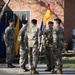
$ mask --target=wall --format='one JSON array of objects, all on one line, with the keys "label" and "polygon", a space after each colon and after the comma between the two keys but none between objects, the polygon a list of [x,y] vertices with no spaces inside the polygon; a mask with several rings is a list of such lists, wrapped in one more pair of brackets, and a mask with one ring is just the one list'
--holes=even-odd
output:
[{"label": "wall", "polygon": [[[44,16],[47,9],[47,5],[49,0],[10,0],[9,4],[8,5],[9,8],[14,11],[15,10],[30,10],[31,14],[30,18],[31,16],[31,20],[33,18],[37,18],[38,22],[38,27],[39,27],[43,17]],[[63,25],[64,23],[64,0],[50,0],[50,2],[49,2],[51,6],[51,20],[53,21],[54,18],[57,17],[61,18],[62,20]],[[4,0],[5,2],[7,1],[5,0]],[[8,7],[7,10],[9,10]]]},{"label": "wall", "polygon": [[[62,26],[64,26],[65,30],[66,39],[68,43],[69,43],[68,48],[71,49],[71,45],[72,33],[72,29],[74,29],[75,27],[75,20],[74,22],[75,18],[74,16],[75,12],[75,0],[15,0],[10,0],[10,2],[9,2],[7,10],[10,10],[11,8],[12,11],[17,10],[30,10],[31,14],[30,15],[31,18],[29,19],[36,18],[37,18],[38,22],[38,27],[40,27],[40,24],[43,17],[44,16],[47,9],[47,7],[48,1],[49,1],[49,2],[51,6],[51,19],[49,19],[53,21],[53,19],[57,17],[60,18],[61,18],[62,22]],[[3,1],[6,2],[6,0]]]},{"label": "wall", "polygon": [[72,29],[75,29],[75,0],[65,0],[64,9],[65,7],[64,12],[64,21],[65,33],[67,42],[69,43],[68,48],[71,49],[71,45],[72,41],[71,42],[72,38]]}]

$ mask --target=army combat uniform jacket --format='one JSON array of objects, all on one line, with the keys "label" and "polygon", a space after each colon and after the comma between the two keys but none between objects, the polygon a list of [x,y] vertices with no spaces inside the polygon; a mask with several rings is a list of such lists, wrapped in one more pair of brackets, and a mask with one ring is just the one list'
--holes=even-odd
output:
[{"label": "army combat uniform jacket", "polygon": [[64,29],[59,25],[57,26],[53,29],[53,42],[56,47],[54,49],[54,54],[56,58],[55,59],[55,63],[57,68],[57,72],[59,69],[62,73],[62,50],[64,43],[65,37],[64,33]]},{"label": "army combat uniform jacket", "polygon": [[5,30],[4,36],[4,40],[6,45],[6,62],[8,63],[12,63],[14,55],[15,50],[14,52],[14,46],[15,34],[15,28],[10,26],[8,26]]},{"label": "army combat uniform jacket", "polygon": [[39,33],[39,29],[35,26],[33,26],[29,28],[27,32],[28,40],[28,46],[29,50],[28,48],[29,52],[28,56],[29,60],[29,68],[31,69],[35,68],[33,69],[36,69],[38,61],[39,51],[37,48],[40,43]]},{"label": "army combat uniform jacket", "polygon": [[28,47],[28,43],[26,31],[26,28],[22,27],[19,32],[18,40],[20,47],[20,51],[19,49],[20,53],[20,60],[19,58],[20,67],[22,67],[26,65],[27,64],[27,60],[28,52],[26,51],[29,51],[25,48]]}]

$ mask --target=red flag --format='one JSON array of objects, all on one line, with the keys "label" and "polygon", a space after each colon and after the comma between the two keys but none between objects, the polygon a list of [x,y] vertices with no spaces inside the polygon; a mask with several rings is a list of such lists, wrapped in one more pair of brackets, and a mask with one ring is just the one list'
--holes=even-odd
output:
[{"label": "red flag", "polygon": [[43,19],[46,24],[47,25],[50,20],[50,4],[48,4],[47,10],[45,14]]}]

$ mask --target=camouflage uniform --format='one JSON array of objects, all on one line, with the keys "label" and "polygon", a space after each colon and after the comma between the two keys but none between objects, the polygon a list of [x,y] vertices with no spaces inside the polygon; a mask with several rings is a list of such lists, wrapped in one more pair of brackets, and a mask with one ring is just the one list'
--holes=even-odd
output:
[{"label": "camouflage uniform", "polygon": [[59,25],[57,26],[53,29],[53,38],[54,46],[56,46],[54,49],[54,54],[56,58],[55,59],[55,60],[57,71],[60,70],[61,70],[62,73],[62,50],[64,43],[65,38],[64,35],[64,29]]},{"label": "camouflage uniform", "polygon": [[48,69],[50,70],[54,68],[53,57],[53,28],[49,29],[44,31],[45,41],[45,56]]},{"label": "camouflage uniform", "polygon": [[38,61],[39,50],[37,48],[40,40],[39,35],[39,30],[35,25],[31,27],[30,27],[27,32],[28,40],[29,54],[28,59],[29,57],[29,68],[32,69],[34,69],[32,68],[36,69]]},{"label": "camouflage uniform", "polygon": [[26,48],[28,43],[27,40],[26,28],[22,27],[20,30],[18,38],[19,43],[20,47],[20,57],[19,64],[20,62],[20,67],[25,68],[26,62],[27,64],[27,59],[28,53]]},{"label": "camouflage uniform", "polygon": [[5,29],[4,38],[5,44],[7,44],[6,49],[6,63],[12,63],[14,54],[15,50],[14,52],[14,43],[15,35],[15,31],[14,27],[10,26],[9,26]]}]

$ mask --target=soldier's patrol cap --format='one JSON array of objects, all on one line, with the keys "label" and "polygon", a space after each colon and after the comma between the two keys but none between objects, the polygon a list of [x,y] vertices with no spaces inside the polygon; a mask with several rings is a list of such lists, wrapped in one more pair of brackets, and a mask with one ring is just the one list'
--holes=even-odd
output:
[{"label": "soldier's patrol cap", "polygon": [[51,20],[50,22],[49,20],[48,25],[53,25],[54,24]]},{"label": "soldier's patrol cap", "polygon": [[28,21],[27,20],[23,20],[22,23],[23,24],[27,24]]},{"label": "soldier's patrol cap", "polygon": [[33,24],[37,24],[37,20],[36,19],[32,19],[31,21]]},{"label": "soldier's patrol cap", "polygon": [[14,19],[10,19],[9,22],[10,23],[14,21]]},{"label": "soldier's patrol cap", "polygon": [[53,20],[56,21],[60,24],[62,22],[61,19],[57,18]]}]

